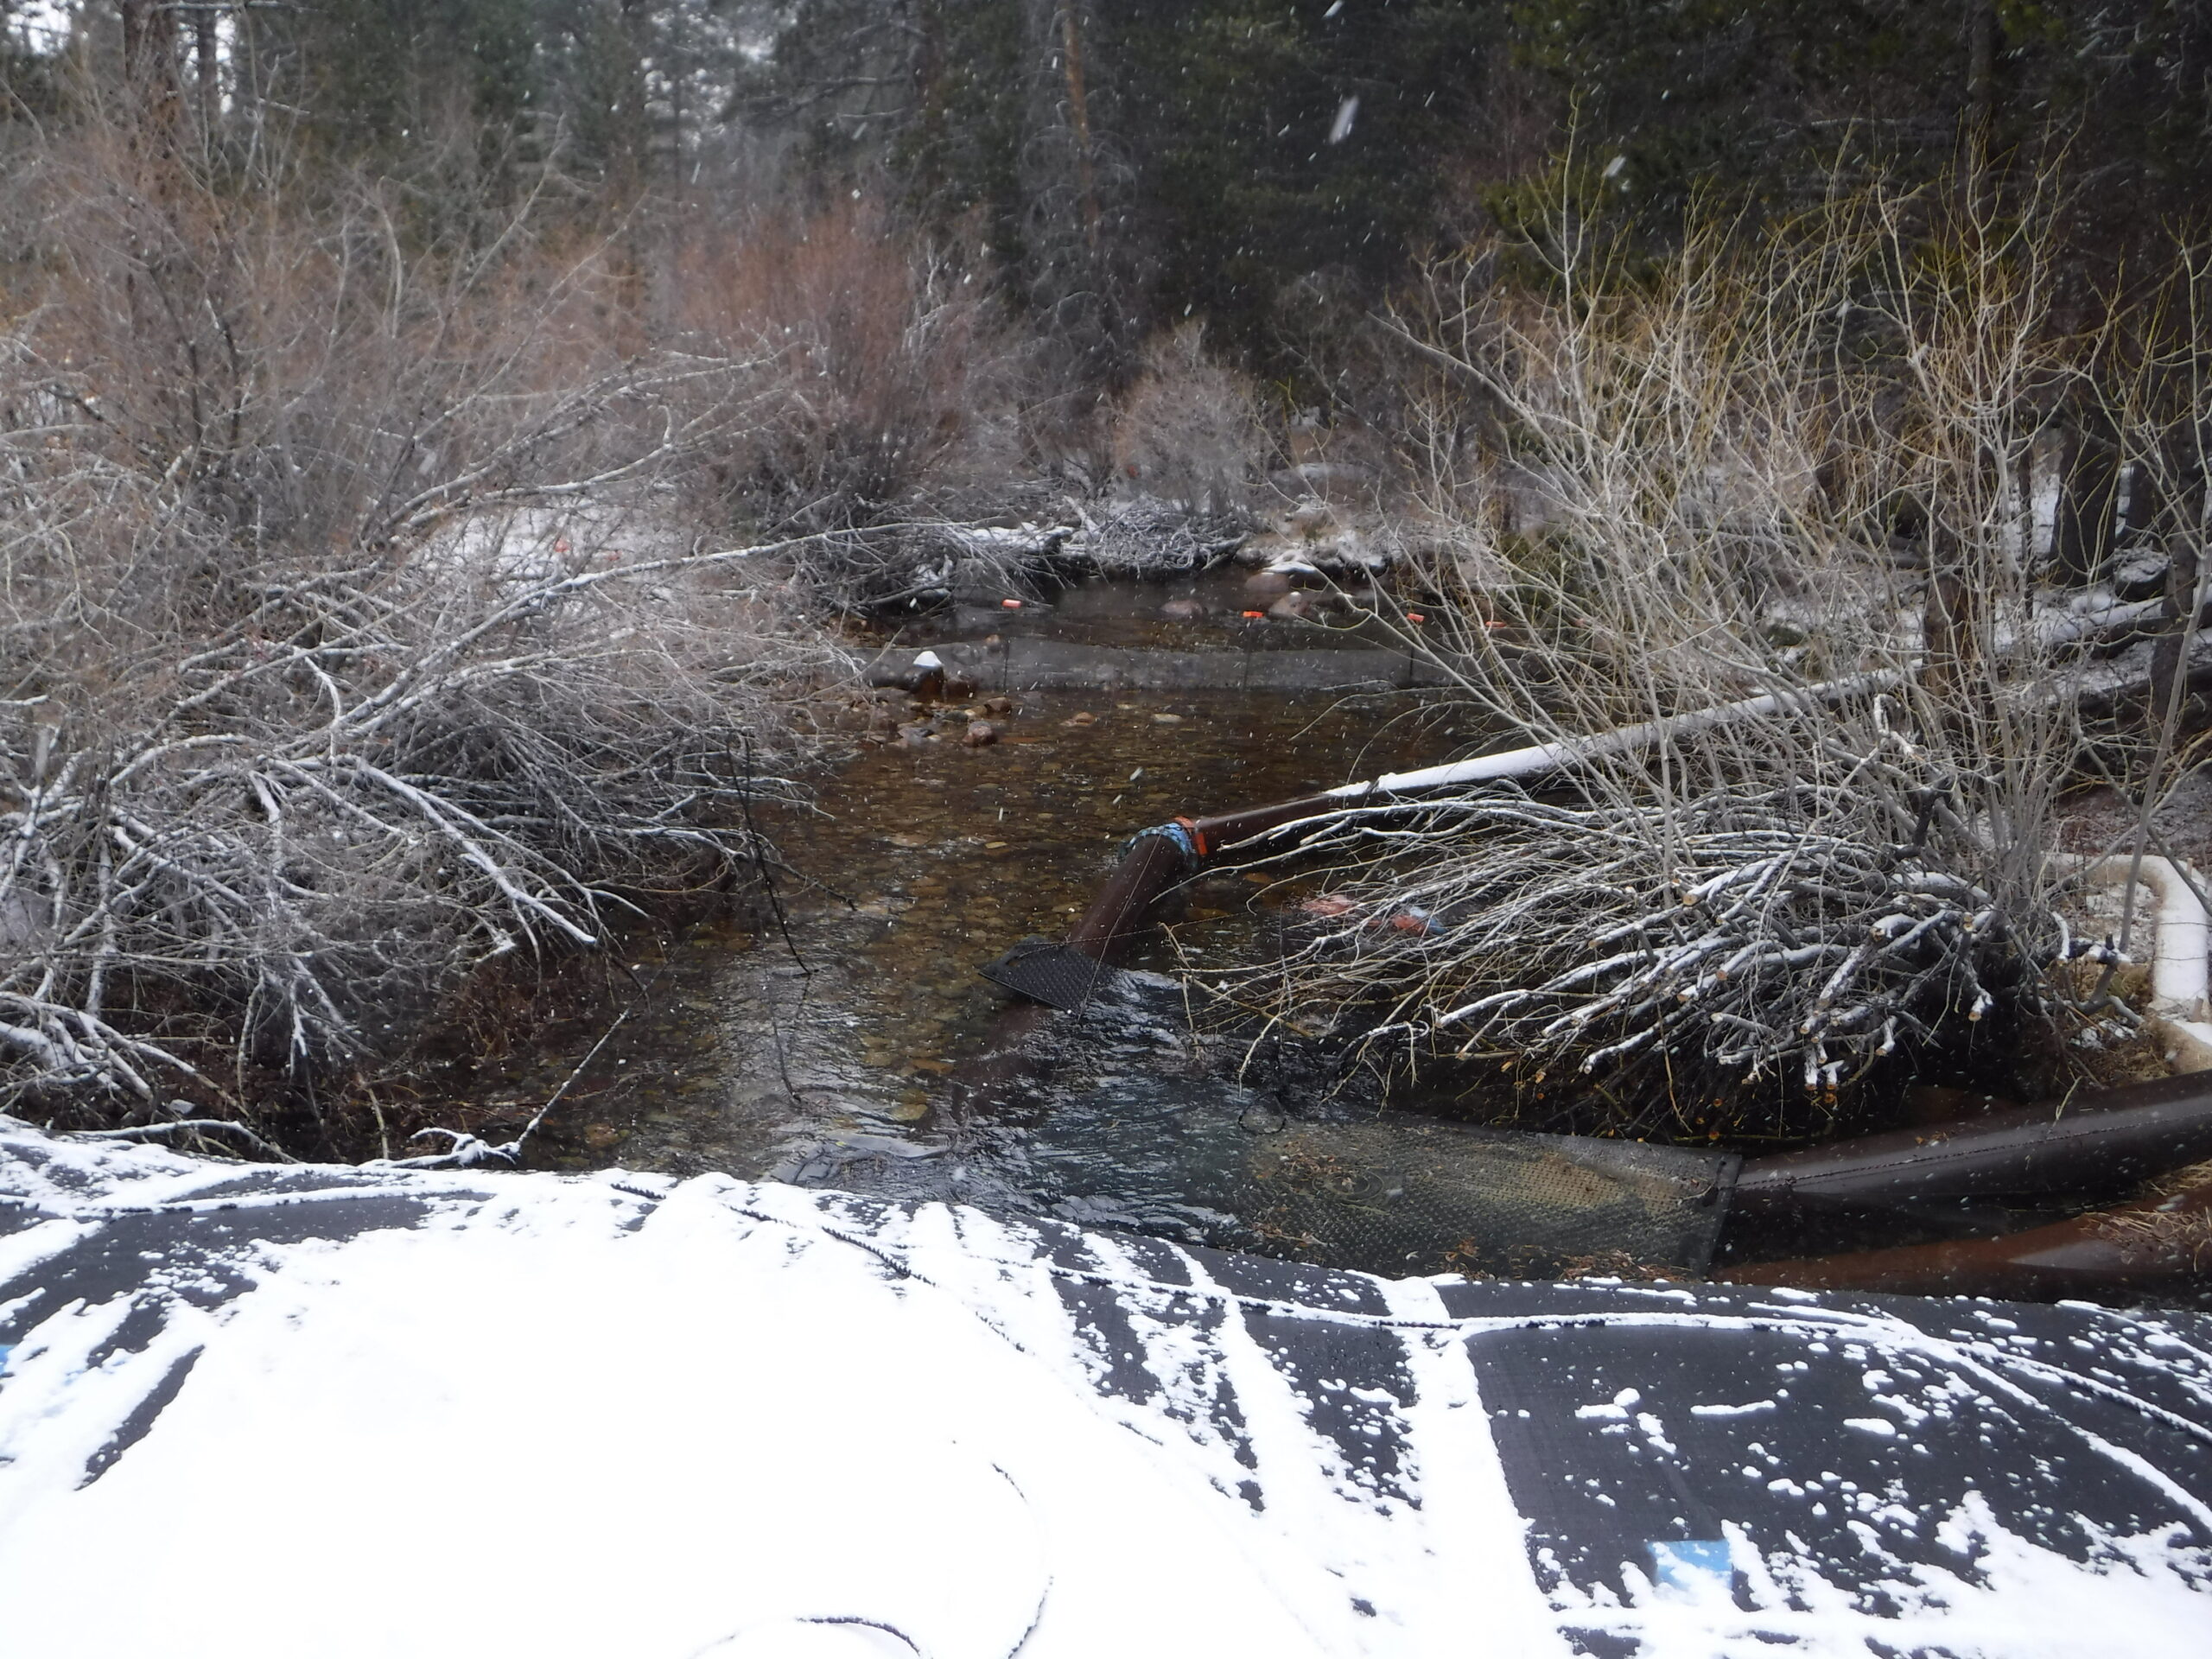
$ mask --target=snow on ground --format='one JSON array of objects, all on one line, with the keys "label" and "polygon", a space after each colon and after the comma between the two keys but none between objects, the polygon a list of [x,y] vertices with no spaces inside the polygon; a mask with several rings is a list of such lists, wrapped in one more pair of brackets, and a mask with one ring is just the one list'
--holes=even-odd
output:
[{"label": "snow on ground", "polygon": [[581,571],[638,561],[681,556],[690,542],[649,497],[636,502],[589,499],[484,511],[458,518],[429,538],[416,553],[417,562],[443,573],[505,586],[526,587],[550,582]]},{"label": "snow on ground", "polygon": [[[2212,1510],[2159,1469],[2134,1471],[2181,1518],[2113,1532],[2084,1560],[2043,1548],[1972,1500],[1922,1516],[1952,1565],[1878,1559],[1878,1595],[1839,1584],[1734,1530],[1629,1568],[1619,1595],[1539,1572],[1481,1395],[1483,1332],[1533,1328],[1527,1316],[1454,1317],[1445,1285],[1314,1274],[927,1205],[913,1210],[740,1181],[251,1169],[142,1147],[57,1141],[0,1119],[0,1190],[22,1204],[0,1247],[0,1651],[25,1659],[352,1659],[353,1656],[751,1659],[762,1656],[1562,1655],[1580,1649],[1669,1655],[1942,1651],[2010,1656],[2104,1652],[2123,1624],[2133,1652],[2202,1650]],[[1769,1398],[1662,1421],[1626,1390],[1583,1407],[1561,1371],[1562,1408],[1649,1449],[1707,1423],[1775,1438]],[[1677,1290],[1636,1302],[1635,1319],[1680,1319]]]}]

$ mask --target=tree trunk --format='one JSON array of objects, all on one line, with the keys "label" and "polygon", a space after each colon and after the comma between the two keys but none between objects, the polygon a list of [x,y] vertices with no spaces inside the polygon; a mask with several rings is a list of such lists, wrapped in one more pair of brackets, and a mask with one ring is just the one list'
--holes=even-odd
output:
[{"label": "tree trunk", "polygon": [[155,146],[164,150],[174,149],[181,95],[179,86],[175,14],[149,0],[122,0],[120,13],[123,41],[124,74],[129,105],[153,135]]},{"label": "tree trunk", "polygon": [[1089,250],[1095,261],[1099,252],[1099,215],[1084,63],[1083,35],[1077,0],[1064,0],[1061,9],[1064,69],[1067,90],[1070,128],[1075,154],[1079,208]]},{"label": "tree trunk", "polygon": [[192,14],[194,35],[195,57],[195,90],[199,104],[202,143],[212,156],[220,128],[221,104],[218,43],[219,15],[213,5],[204,3]]},{"label": "tree trunk", "polygon": [[1967,115],[1970,128],[1985,129],[1994,113],[1994,63],[1997,23],[1995,8],[1991,0],[1968,0],[1966,24],[1967,55]]},{"label": "tree trunk", "polygon": [[2103,573],[2113,545],[2120,475],[2119,450],[2113,434],[2088,429],[2088,421],[2080,421],[2063,429],[2063,456],[2053,529],[2052,560],[2069,582],[2082,586],[2097,581]]},{"label": "tree trunk", "polygon": [[2154,646],[2150,677],[2150,710],[2152,719],[2163,725],[2171,720],[2175,728],[2169,737],[2177,737],[2194,724],[2187,700],[2187,664],[2189,647],[2199,625],[2207,596],[2201,554],[2190,537],[2176,537],[2172,543],[2172,561],[2168,575],[2168,602],[2175,613]]},{"label": "tree trunk", "polygon": [[1988,163],[1994,107],[1994,65],[1997,20],[1993,0],[1967,0],[1966,39],[1967,64],[1965,105],[1965,147],[1971,207],[1978,217],[1989,206]]}]

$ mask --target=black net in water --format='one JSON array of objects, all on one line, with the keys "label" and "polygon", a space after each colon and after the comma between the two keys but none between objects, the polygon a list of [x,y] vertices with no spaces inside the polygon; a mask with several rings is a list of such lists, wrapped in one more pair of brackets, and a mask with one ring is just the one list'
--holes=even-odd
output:
[{"label": "black net in water", "polygon": [[[988,1084],[970,1073],[964,1104],[925,1135],[900,1137],[884,1127],[808,1143],[773,1178],[909,1200],[936,1199],[1393,1276],[1452,1273],[1540,1279],[1599,1274],[1700,1276],[1711,1262],[1738,1160],[1731,1154],[1621,1141],[1503,1131],[1396,1111],[1295,1085],[1261,1092],[1219,1075],[1232,1056],[1208,1056],[1194,1040],[1181,985],[1157,976],[1119,970],[1096,976],[1082,958],[1078,983],[1061,987],[1077,1006],[995,1060]],[[1032,966],[1053,966],[1061,947],[1046,946]]]},{"label": "black net in water", "polygon": [[[1012,1205],[1093,1228],[1124,1228],[1209,1245],[1394,1276],[1455,1272],[1531,1280],[1592,1274],[1703,1274],[1713,1256],[1738,1159],[1732,1154],[1557,1135],[1521,1135],[1395,1112],[1349,1121],[1300,1117],[1272,1098],[1214,1079],[1125,1073],[1062,1095],[1047,1110],[983,1130],[963,1148],[968,1179],[1001,1181]],[[991,1205],[992,1195],[973,1185],[962,1197]]]},{"label": "black net in water", "polygon": [[1263,1097],[1201,1078],[1109,1077],[1026,1130],[1022,1158],[1033,1193],[1058,1192],[1050,1212],[1089,1225],[1122,1225],[1319,1264],[1398,1275],[1452,1272],[1535,1279],[1611,1273],[1700,1275],[1710,1263],[1738,1160],[1734,1155],[1621,1141],[1498,1131],[1393,1112],[1363,1121],[1304,1121]]},{"label": "black net in water", "polygon": [[1400,1272],[1452,1270],[1521,1277],[1672,1269],[1697,1276],[1710,1265],[1737,1161],[1736,1156],[1619,1141],[1495,1131],[1395,1116],[1369,1122],[1290,1126],[1250,1155],[1251,1224],[1317,1263]]},{"label": "black net in water", "polygon": [[1036,937],[1025,939],[977,971],[985,978],[1026,998],[1065,1012],[1082,1008],[1116,972],[1102,962],[1064,944]]}]

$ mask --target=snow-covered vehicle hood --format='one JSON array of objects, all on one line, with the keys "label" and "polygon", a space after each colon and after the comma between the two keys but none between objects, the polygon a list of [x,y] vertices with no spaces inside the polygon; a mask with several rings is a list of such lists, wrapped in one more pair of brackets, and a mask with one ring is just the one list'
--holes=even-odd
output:
[{"label": "snow-covered vehicle hood", "polygon": [[2053,1655],[2199,1651],[2212,1619],[2212,1320],[1979,1302],[1863,1300],[1659,1285],[1386,1281],[986,1216],[713,1178],[497,1176],[222,1165],[138,1147],[71,1143],[0,1119],[0,1648],[23,1659],[498,1656],[757,1659],[761,1656],[1455,1655]]}]

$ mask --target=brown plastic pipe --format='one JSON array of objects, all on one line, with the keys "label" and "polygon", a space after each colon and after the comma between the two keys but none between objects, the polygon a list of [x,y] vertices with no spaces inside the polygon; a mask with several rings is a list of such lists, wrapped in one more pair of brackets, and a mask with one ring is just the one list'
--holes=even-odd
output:
[{"label": "brown plastic pipe", "polygon": [[1154,907],[1166,892],[1188,876],[1217,849],[1298,819],[1344,806],[1342,799],[1326,795],[1315,795],[1198,819],[1184,817],[1135,836],[1087,910],[1065,937],[1066,945],[1105,964],[1124,957],[1142,936]]},{"label": "brown plastic pipe", "polygon": [[1153,905],[1217,850],[1300,819],[1344,809],[1350,803],[1341,795],[1322,793],[1200,818],[1179,817],[1168,825],[1143,832],[1131,843],[1089,908],[1065,938],[1067,945],[1106,963],[1118,960],[1141,937]]},{"label": "brown plastic pipe", "polygon": [[1208,857],[1221,848],[1240,842],[1281,826],[1327,812],[1343,810],[1359,803],[1335,793],[1322,793],[1187,821],[1199,857]]},{"label": "brown plastic pipe", "polygon": [[1163,830],[1142,833],[1131,843],[1090,906],[1065,937],[1066,945],[1105,964],[1124,957],[1141,938],[1154,906],[1163,894],[1189,874],[1195,865],[1193,852],[1185,846],[1186,837]]},{"label": "brown plastic pipe", "polygon": [[[2142,1201],[1996,1238],[1949,1241],[1821,1257],[1770,1262],[1720,1269],[1714,1275],[1723,1281],[1802,1288],[1927,1295],[1961,1294],[2029,1300],[2094,1296],[2177,1287],[2204,1280],[2212,1256],[2212,1180],[2206,1180],[2174,1197]],[[2166,1236],[2147,1223],[2155,1217],[2168,1221]]]},{"label": "brown plastic pipe", "polygon": [[2195,1073],[2097,1092],[2082,1102],[1995,1110],[1959,1124],[1887,1133],[1745,1162],[1734,1190],[1731,1210],[1737,1214],[1779,1214],[1810,1206],[1878,1208],[1906,1200],[2114,1189],[2212,1156],[2212,1073]]},{"label": "brown plastic pipe", "polygon": [[[1065,945],[1106,967],[1124,959],[1141,938],[1158,899],[1195,868],[1195,851],[1186,830],[1173,832],[1165,828],[1140,835],[1128,846],[1089,906],[1064,938]],[[1015,1000],[1001,1011],[978,1052],[958,1063],[955,1078],[963,1093],[975,1099],[987,1098],[992,1090],[1036,1071],[1039,1062],[1024,1050],[1025,1040],[1055,1018],[1058,1010],[1042,1002]]]}]

